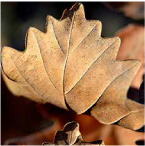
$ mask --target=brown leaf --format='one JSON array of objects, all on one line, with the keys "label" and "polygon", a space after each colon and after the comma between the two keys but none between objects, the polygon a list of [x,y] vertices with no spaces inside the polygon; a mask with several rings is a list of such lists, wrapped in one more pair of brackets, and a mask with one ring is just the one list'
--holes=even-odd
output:
[{"label": "brown leaf", "polygon": [[[118,31],[116,35],[120,37],[122,39],[122,43],[118,53],[117,59],[120,60],[131,59],[137,59],[141,60],[141,64],[142,63],[140,68],[131,84],[131,87],[139,89],[139,88],[141,84],[143,79],[144,69],[144,27],[142,26],[131,24],[126,27],[119,31]],[[134,112],[130,114],[124,118],[120,120],[118,124],[124,127],[130,127],[130,129],[138,129],[142,127],[144,125],[140,124],[143,123],[144,119],[144,110],[142,110],[138,113],[139,112]],[[137,100],[139,97],[136,97],[136,101]]]},{"label": "brown leaf", "polygon": [[135,143],[137,142],[135,141],[142,140],[144,139],[144,133],[142,132],[138,132],[127,129],[117,126],[114,126],[113,124],[114,137],[116,140],[118,145],[136,145]]},{"label": "brown leaf", "polygon": [[[76,115],[77,119],[75,118],[79,123],[81,125],[80,130],[83,136],[84,141],[93,141],[97,139],[102,139],[106,145],[135,145],[135,141],[139,141],[144,139],[144,133],[132,131],[132,130],[127,129],[114,125],[104,125],[99,123],[95,120],[92,121],[93,118],[89,116],[86,117],[86,115],[79,115],[81,116],[77,116]],[[54,133],[59,129],[63,129],[59,127],[58,126],[56,122],[51,128],[47,128],[42,131],[39,131],[37,132],[24,137],[12,139],[7,140],[5,143],[7,145],[30,145],[40,145],[45,141],[53,141]],[[49,142],[49,144],[54,144],[51,142]],[[43,143],[46,144],[48,144],[48,142]],[[84,121],[86,121],[87,118],[87,123]],[[86,125],[84,124],[86,123]],[[94,130],[93,128],[94,126]]]},{"label": "brown leaf", "polygon": [[18,138],[12,138],[5,141],[4,145],[41,145],[44,141],[48,140],[46,141],[51,141],[53,139],[54,135],[54,134],[59,127],[58,123],[53,123],[55,124],[50,127],[40,131],[38,131],[29,135]]},{"label": "brown leaf", "polygon": [[[143,106],[132,101],[126,104],[127,101],[126,94],[132,80],[140,66],[140,62],[138,60],[116,61],[117,52],[118,52],[120,44],[120,40],[118,37],[108,38],[101,38],[101,22],[97,20],[86,20],[83,5],[81,4],[75,4],[70,10],[63,13],[61,20],[57,20],[51,16],[47,17],[46,33],[44,33],[35,28],[29,28],[26,39],[26,50],[22,52],[13,49],[9,47],[4,47],[2,50],[2,60],[3,74],[10,90],[16,95],[22,95],[35,101],[43,103],[50,103],[65,109],[71,109],[78,114],[84,113],[95,104],[91,112],[94,117],[102,123],[111,124],[123,118],[133,112],[137,112],[143,110]],[[133,105],[133,108],[129,108]]]},{"label": "brown leaf", "polygon": [[62,131],[57,131],[55,136],[54,143],[48,143],[46,142],[42,144],[45,145],[104,145],[104,143],[103,142],[99,140],[99,141],[92,142],[88,143],[90,142],[84,142],[79,130],[79,125],[78,123],[74,121],[75,122],[70,122],[65,125]]},{"label": "brown leaf", "polygon": [[139,89],[139,88],[141,84],[143,79],[144,67],[144,40],[145,36],[144,32],[145,30],[143,26],[132,24],[131,24],[117,32],[116,35],[120,37],[122,41],[122,43],[118,53],[117,58],[118,60],[135,59],[139,59],[141,62],[141,66],[134,79],[132,83],[131,82],[131,87]]},{"label": "brown leaf", "polygon": [[120,12],[123,12],[125,16],[132,18],[137,20],[144,19],[144,2],[106,2],[108,3],[104,2],[105,5],[113,10]]}]

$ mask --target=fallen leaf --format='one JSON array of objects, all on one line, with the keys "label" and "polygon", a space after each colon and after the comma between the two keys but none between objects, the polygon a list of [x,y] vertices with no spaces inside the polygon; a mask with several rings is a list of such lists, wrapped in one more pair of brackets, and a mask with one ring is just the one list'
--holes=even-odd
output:
[{"label": "fallen leaf", "polygon": [[4,145],[40,145],[45,141],[51,141],[53,139],[54,135],[54,134],[59,127],[58,123],[57,122],[55,123],[50,127],[48,128],[43,129],[45,130],[38,131],[29,135],[17,138],[12,138],[5,141]]},{"label": "fallen leaf", "polygon": [[74,122],[70,122],[65,125],[62,131],[57,131],[55,137],[54,141],[53,143],[49,142],[48,143],[46,142],[43,143],[43,145],[104,145],[104,141],[103,143],[101,140],[93,142],[84,142],[80,132],[79,129],[79,124],[77,122],[73,121]]},{"label": "fallen leaf", "polygon": [[[118,37],[106,38],[101,38],[101,22],[97,20],[86,20],[83,5],[81,4],[76,4],[68,11],[65,10],[61,19],[62,20],[57,20],[51,16],[47,16],[46,32],[44,33],[35,28],[29,28],[26,38],[26,51],[21,52],[9,47],[4,47],[2,50],[2,65],[4,78],[7,83],[10,90],[16,95],[21,95],[38,102],[45,103],[50,103],[67,110],[71,109],[78,114],[85,113],[89,108],[93,117],[94,116],[100,123],[109,124],[116,122],[132,113],[136,112],[140,118],[140,113],[144,108],[142,105],[126,98],[127,92],[133,78],[137,72],[140,66],[140,62],[136,60],[116,61],[117,52],[118,52],[120,44],[120,40]],[[140,127],[138,126],[133,127],[126,123],[125,127],[135,129]],[[141,126],[145,123],[140,120]],[[90,110],[93,105],[94,107]]]},{"label": "fallen leaf", "polygon": [[[120,30],[115,34],[120,37],[122,41],[121,47],[120,47],[117,58],[118,60],[133,59],[137,59],[141,60],[141,66],[134,79],[131,84],[131,87],[139,90],[139,88],[143,80],[144,68],[144,27],[139,25],[131,24],[126,27]],[[131,130],[134,127],[136,127],[135,129],[139,129],[137,127],[141,127],[140,128],[143,126],[141,121],[144,121],[144,111],[143,109],[140,113],[136,112],[133,113],[120,120],[121,121],[117,124],[124,126],[122,127],[126,127],[126,123],[128,127],[129,125]],[[138,100],[139,102],[139,98],[138,96],[133,100]],[[141,115],[138,117],[139,113]]]},{"label": "fallen leaf", "polygon": [[131,82],[131,87],[139,89],[140,86],[143,80],[144,68],[145,64],[144,63],[144,40],[145,36],[144,31],[145,31],[144,27],[140,25],[130,24],[129,25],[122,29],[117,32],[116,35],[120,37],[122,41],[117,57],[118,60],[135,59],[139,59],[141,62],[141,66],[134,79],[133,80],[132,84]]},{"label": "fallen leaf", "polygon": [[[135,142],[138,141],[143,140],[144,138],[144,133],[142,132],[137,132],[127,129],[121,127],[116,125],[104,125],[100,123],[97,122],[93,117],[85,115],[75,115],[77,116],[73,119],[75,120],[80,123],[78,124],[81,125],[80,130],[83,137],[84,141],[94,141],[97,139],[102,139],[106,145],[136,145]],[[55,123],[52,127],[44,129],[45,130],[37,131],[37,132],[24,137],[18,138],[10,139],[5,142],[6,145],[21,145],[40,145],[44,142],[45,146],[46,145],[49,143],[46,141],[50,141],[49,144],[53,144],[53,142],[55,134],[57,130],[63,129],[63,125],[61,128],[60,125],[62,121],[63,120],[60,121]],[[65,117],[62,118],[65,119]],[[67,123],[69,121],[68,119]]]},{"label": "fallen leaf", "polygon": [[143,140],[144,138],[144,133],[142,132],[138,132],[123,128],[119,126],[115,126],[113,125],[114,136],[114,140],[115,138],[119,146],[120,145],[136,145],[135,141],[136,142],[138,140]]},{"label": "fallen leaf", "polygon": [[144,19],[144,2],[104,2],[103,4],[107,6],[107,7],[111,9],[119,12],[123,12],[125,16],[132,18],[137,20]]}]

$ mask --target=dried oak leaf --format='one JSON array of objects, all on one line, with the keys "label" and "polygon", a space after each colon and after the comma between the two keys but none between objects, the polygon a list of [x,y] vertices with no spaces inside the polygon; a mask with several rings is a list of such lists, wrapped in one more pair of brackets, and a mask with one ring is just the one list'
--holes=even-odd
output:
[{"label": "dried oak leaf", "polygon": [[[144,107],[140,104],[126,98],[126,94],[132,80],[140,66],[140,61],[136,60],[116,61],[117,52],[118,52],[120,44],[120,40],[118,37],[106,38],[101,38],[101,22],[97,20],[86,20],[83,5],[81,4],[75,4],[69,11],[65,10],[61,19],[62,20],[57,20],[51,16],[47,16],[46,32],[44,33],[35,28],[29,28],[26,39],[26,51],[21,52],[9,47],[4,47],[2,50],[2,65],[4,78],[10,90],[16,95],[21,95],[38,102],[44,103],[48,102],[64,109],[70,109],[79,114],[84,113],[94,105],[93,109],[91,111],[91,115],[93,116],[102,123],[111,124],[123,118],[132,113],[136,112],[140,116],[140,111],[143,111]],[[131,127],[133,130],[139,127]],[[126,126],[125,127],[130,129],[130,125]],[[143,125],[144,121],[139,121]],[[120,125],[124,125],[124,121]]]},{"label": "dried oak leaf", "polygon": [[[144,68],[144,36],[145,38],[144,31],[144,27],[140,25],[131,24],[117,32],[116,35],[120,37],[122,41],[122,43],[118,53],[117,58],[118,60],[133,59],[139,59],[141,62],[141,66],[131,84],[131,87],[138,89],[139,89],[140,86],[143,80]],[[139,113],[135,113],[131,115],[129,115],[125,118],[124,118],[119,122],[122,123],[128,123],[128,126],[134,127],[135,125],[139,127],[143,124],[139,123],[143,120],[144,120],[144,111],[143,111]],[[137,117],[140,113],[142,116]],[[139,101],[139,97],[135,97],[138,98]],[[142,119],[142,120],[140,119],[141,117]],[[135,100],[137,100],[136,98]]]},{"label": "dried oak leaf", "polygon": [[44,145],[105,145],[103,144],[105,143],[100,140],[92,142],[84,142],[80,132],[79,129],[79,124],[77,122],[73,121],[74,122],[70,122],[65,125],[62,131],[57,131],[55,137],[54,141],[53,143],[49,142],[46,142],[42,144]]},{"label": "dried oak leaf", "polygon": [[143,80],[144,68],[145,65],[144,60],[144,40],[145,36],[144,32],[145,30],[144,26],[132,24],[129,24],[128,26],[120,30],[115,34],[122,39],[122,43],[119,50],[117,57],[118,60],[133,59],[139,59],[141,62],[141,66],[134,79],[133,80],[132,84],[131,82],[131,87],[139,89],[140,86]]},{"label": "dried oak leaf", "polygon": [[[93,117],[83,114],[79,115],[76,115],[75,119],[74,120],[76,121],[81,125],[80,130],[83,137],[84,141],[94,141],[97,139],[102,139],[106,145],[135,145],[135,141],[143,140],[144,138],[144,134],[143,132],[139,132],[133,131],[129,129],[126,129],[116,125],[104,125],[96,121]],[[61,122],[59,122],[55,123],[50,127],[40,131],[38,131],[35,133],[33,133],[24,137],[19,138],[9,139],[3,144],[8,145],[40,145],[44,142],[46,141],[46,145],[48,144],[47,141],[53,142],[55,134],[58,129],[63,129],[64,123],[62,126],[62,119]],[[64,120],[68,119],[65,117],[63,117]],[[68,123],[71,120],[67,120]],[[51,144],[53,143],[48,143]]]}]

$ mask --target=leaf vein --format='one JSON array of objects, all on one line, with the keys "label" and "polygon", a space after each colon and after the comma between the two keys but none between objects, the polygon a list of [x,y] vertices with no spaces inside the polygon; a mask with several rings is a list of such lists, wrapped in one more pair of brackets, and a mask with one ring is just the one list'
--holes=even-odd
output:
[{"label": "leaf vein", "polygon": [[33,31],[33,34],[37,44],[39,52],[40,52],[41,59],[43,64],[44,69],[50,81],[56,90],[59,92],[57,88],[56,88],[49,75],[46,69],[46,68],[42,55],[41,48],[38,42],[36,35],[35,35]]},{"label": "leaf vein", "polygon": [[66,93],[64,94],[69,94],[67,93],[71,92],[72,89],[78,84],[81,79],[82,81],[82,79],[84,76],[86,74],[93,64],[95,64],[96,61],[98,61],[98,59],[102,57],[102,56],[108,49],[109,48],[114,44],[117,40],[110,45],[110,46],[105,49],[105,51],[103,51],[101,55],[96,59],[95,60],[88,68],[80,78],[72,88]]}]

